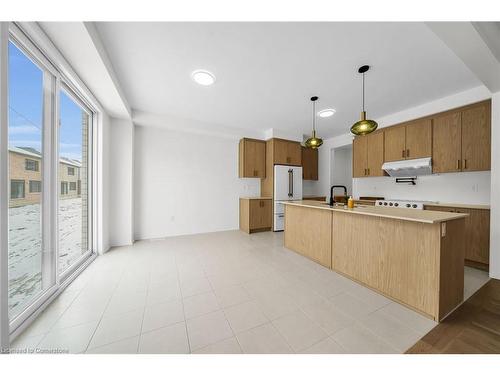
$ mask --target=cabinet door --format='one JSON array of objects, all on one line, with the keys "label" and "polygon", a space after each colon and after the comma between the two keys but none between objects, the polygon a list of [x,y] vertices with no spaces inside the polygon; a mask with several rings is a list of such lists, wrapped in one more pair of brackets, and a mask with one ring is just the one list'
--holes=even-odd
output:
[{"label": "cabinet door", "polygon": [[491,170],[491,164],[491,113],[490,102],[486,102],[474,107],[467,109],[462,112],[462,171],[474,171]]},{"label": "cabinet door", "polygon": [[429,119],[412,122],[406,126],[406,150],[405,155],[406,159],[414,159],[418,158],[431,157],[432,153],[432,121]]},{"label": "cabinet door", "polygon": [[465,259],[485,264],[489,264],[489,246],[490,210],[471,209],[461,209],[463,208],[455,210],[458,212],[470,214],[465,219]]},{"label": "cabinet door", "polygon": [[405,159],[405,126],[397,126],[384,129],[384,161],[388,162],[391,161],[396,161]]},{"label": "cabinet door", "polygon": [[433,119],[433,140],[432,144],[433,166],[433,173],[456,172],[461,170],[461,112],[453,112],[448,114],[439,116]]},{"label": "cabinet door", "polygon": [[382,166],[384,162],[384,132],[378,132],[365,136],[367,140],[367,163],[368,175],[373,177],[378,176],[384,176],[384,171],[382,170]]},{"label": "cabinet door", "polygon": [[261,228],[270,228],[272,225],[272,200],[268,199],[269,200],[263,200],[259,201],[262,202],[260,208]]},{"label": "cabinet door", "polygon": [[318,149],[313,149],[302,147],[302,157],[303,179],[306,180],[318,180]]},{"label": "cabinet door", "polygon": [[239,177],[252,177],[265,178],[265,163],[266,145],[263,141],[248,139],[243,139],[240,141],[239,164]]},{"label": "cabinet door", "polygon": [[287,163],[288,153],[288,142],[284,140],[277,139],[273,139],[274,164],[281,164],[286,165],[290,163],[288,161]]},{"label": "cabinet door", "polygon": [[287,164],[297,166],[301,166],[302,164],[302,152],[300,143],[291,141],[290,141],[288,142],[287,143]]},{"label": "cabinet door", "polygon": [[353,167],[353,178],[362,177],[367,177],[367,140],[366,136],[356,136],[353,141],[353,159],[352,163]]}]

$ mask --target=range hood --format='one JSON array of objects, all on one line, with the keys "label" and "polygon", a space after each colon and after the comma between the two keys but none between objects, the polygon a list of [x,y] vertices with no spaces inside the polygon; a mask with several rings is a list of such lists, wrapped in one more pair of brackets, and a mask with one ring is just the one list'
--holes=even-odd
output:
[{"label": "range hood", "polygon": [[387,162],[382,165],[382,169],[388,173],[392,177],[413,177],[432,174],[432,161],[430,157],[424,158],[408,160],[404,160],[391,162]]}]

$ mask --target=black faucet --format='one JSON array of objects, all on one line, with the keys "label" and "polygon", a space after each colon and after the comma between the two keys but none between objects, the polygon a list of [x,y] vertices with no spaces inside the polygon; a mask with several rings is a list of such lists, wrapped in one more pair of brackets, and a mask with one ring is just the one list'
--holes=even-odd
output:
[{"label": "black faucet", "polygon": [[333,191],[335,188],[343,188],[345,197],[345,202],[347,205],[348,195],[346,186],[340,185],[332,185],[330,191],[330,196],[329,205],[332,206],[333,206],[335,202],[334,198]]}]

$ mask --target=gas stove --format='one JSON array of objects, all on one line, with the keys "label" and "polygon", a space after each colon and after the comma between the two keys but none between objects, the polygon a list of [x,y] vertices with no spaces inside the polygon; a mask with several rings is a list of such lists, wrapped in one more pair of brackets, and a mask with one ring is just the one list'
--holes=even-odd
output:
[{"label": "gas stove", "polygon": [[376,200],[375,202],[375,206],[378,207],[399,208],[414,209],[424,209],[424,204],[429,204],[433,202],[423,201],[401,200]]}]

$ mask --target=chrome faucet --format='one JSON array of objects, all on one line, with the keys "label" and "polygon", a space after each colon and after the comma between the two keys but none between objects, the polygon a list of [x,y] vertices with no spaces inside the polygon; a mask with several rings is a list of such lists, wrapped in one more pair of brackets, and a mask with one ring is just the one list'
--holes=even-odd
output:
[{"label": "chrome faucet", "polygon": [[345,202],[347,205],[348,195],[346,186],[340,185],[333,185],[332,187],[331,185],[330,194],[329,205],[332,206],[336,203],[335,202],[333,192],[335,188],[342,188],[344,191],[345,198]]}]

